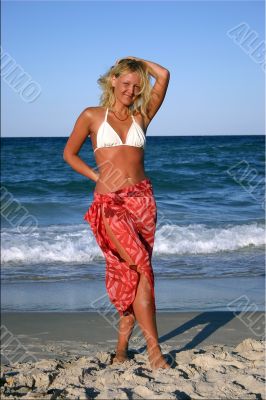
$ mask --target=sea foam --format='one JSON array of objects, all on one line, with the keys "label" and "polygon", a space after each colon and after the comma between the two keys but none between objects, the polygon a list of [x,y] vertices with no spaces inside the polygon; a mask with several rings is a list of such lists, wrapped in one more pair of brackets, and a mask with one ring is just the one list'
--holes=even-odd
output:
[{"label": "sea foam", "polygon": [[[8,264],[39,264],[54,263],[58,262],[65,263],[78,264],[82,263],[91,264],[95,259],[103,258],[103,254],[96,241],[90,229],[84,224],[78,225],[55,225],[44,227],[39,227],[30,233],[19,233],[14,229],[4,228],[2,231],[2,246],[1,259],[4,266],[8,266]],[[246,224],[215,228],[209,227],[203,224],[191,224],[186,226],[170,225],[163,225],[157,228],[153,253],[153,257],[162,255],[209,254],[228,251],[229,252],[251,248],[259,248],[265,246],[265,233],[263,225],[256,223]]]}]

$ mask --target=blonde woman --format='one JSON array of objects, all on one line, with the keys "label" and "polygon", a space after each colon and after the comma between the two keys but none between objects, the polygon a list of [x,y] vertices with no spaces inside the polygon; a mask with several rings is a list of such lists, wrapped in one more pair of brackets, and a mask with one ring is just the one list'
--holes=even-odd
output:
[{"label": "blonde woman", "polygon": [[[146,175],[144,169],[144,155],[147,128],[163,102],[171,75],[167,69],[153,62],[130,56],[119,61],[97,80],[102,89],[100,106],[87,108],[82,111],[75,124],[64,150],[64,159],[77,172],[96,182],[92,202],[84,218],[88,221],[106,261],[106,287],[110,300],[120,314],[119,331],[116,352],[113,362],[123,362],[128,359],[128,344],[136,319],[146,340],[149,361],[152,369],[170,367],[163,357],[158,341],[154,287],[154,276],[151,262],[157,218],[157,209],[151,180]],[[98,170],[97,172],[85,163],[78,155],[81,147],[89,135],[90,137]],[[151,75],[156,81],[151,85]]]}]

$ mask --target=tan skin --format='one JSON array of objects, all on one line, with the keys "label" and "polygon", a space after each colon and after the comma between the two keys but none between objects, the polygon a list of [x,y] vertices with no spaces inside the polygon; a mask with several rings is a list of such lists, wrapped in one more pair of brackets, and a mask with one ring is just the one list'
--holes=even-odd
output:
[{"label": "tan skin", "polygon": [[[95,191],[99,193],[107,193],[137,183],[146,177],[144,169],[144,149],[131,146],[121,146],[97,149],[94,153],[99,173],[87,165],[78,155],[81,148],[86,139],[90,136],[93,148],[96,149],[96,142],[97,132],[104,119],[106,109],[102,107],[88,107],[80,114],[64,149],[64,160],[77,172],[96,182]],[[163,368],[170,368],[169,364],[164,360],[158,341],[156,318],[152,310],[152,298],[150,286],[145,276],[140,273],[138,286],[133,306],[134,314],[125,315],[120,317],[118,340],[115,357],[113,363],[127,360],[128,344],[136,319],[146,340],[149,360],[152,369]],[[117,78],[113,75],[112,83],[116,100],[114,106],[109,111],[107,121],[119,135],[123,143],[125,143],[127,133],[132,123],[132,118],[128,114],[128,108],[137,98],[140,85],[140,78],[137,72],[128,71]],[[148,117],[145,118],[140,114],[134,116],[135,120],[142,128],[145,134],[149,124],[159,109],[164,99],[168,86],[170,75],[169,71],[156,63],[130,56],[125,58],[140,60],[146,64],[148,71],[155,79],[148,107]],[[138,266],[134,265],[129,255],[119,244],[113,236],[106,221],[104,220],[107,233],[116,245],[121,257],[127,261],[129,266],[138,272]]]}]

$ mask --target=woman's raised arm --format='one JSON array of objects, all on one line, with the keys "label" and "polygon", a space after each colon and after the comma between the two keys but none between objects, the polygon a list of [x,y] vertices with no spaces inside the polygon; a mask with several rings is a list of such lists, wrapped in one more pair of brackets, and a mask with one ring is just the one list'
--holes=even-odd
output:
[{"label": "woman's raised arm", "polygon": [[151,98],[148,104],[148,108],[147,113],[149,118],[145,122],[147,127],[159,109],[165,97],[169,82],[170,78],[170,73],[167,69],[156,63],[132,56],[126,57],[127,58],[134,59],[138,61],[142,61],[146,65],[148,72],[151,76],[155,78],[155,83],[152,89],[151,94]]},{"label": "woman's raised arm", "polygon": [[90,132],[90,125],[92,117],[91,110],[90,108],[85,108],[87,109],[83,110],[77,119],[72,132],[68,140],[64,149],[63,156],[64,160],[77,172],[96,182],[98,180],[99,174],[86,164],[78,155],[79,152],[82,146]]}]

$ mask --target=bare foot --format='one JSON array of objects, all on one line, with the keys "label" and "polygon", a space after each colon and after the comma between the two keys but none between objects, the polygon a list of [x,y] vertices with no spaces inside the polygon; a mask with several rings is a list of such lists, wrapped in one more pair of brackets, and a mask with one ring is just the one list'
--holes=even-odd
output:
[{"label": "bare foot", "polygon": [[112,364],[121,363],[122,363],[129,360],[127,352],[127,350],[117,350],[115,355],[113,359],[112,360]]},{"label": "bare foot", "polygon": [[148,356],[151,368],[154,369],[162,368],[167,369],[171,368],[171,367],[165,360],[162,353],[159,345],[155,346],[151,347],[153,348],[148,349]]}]

